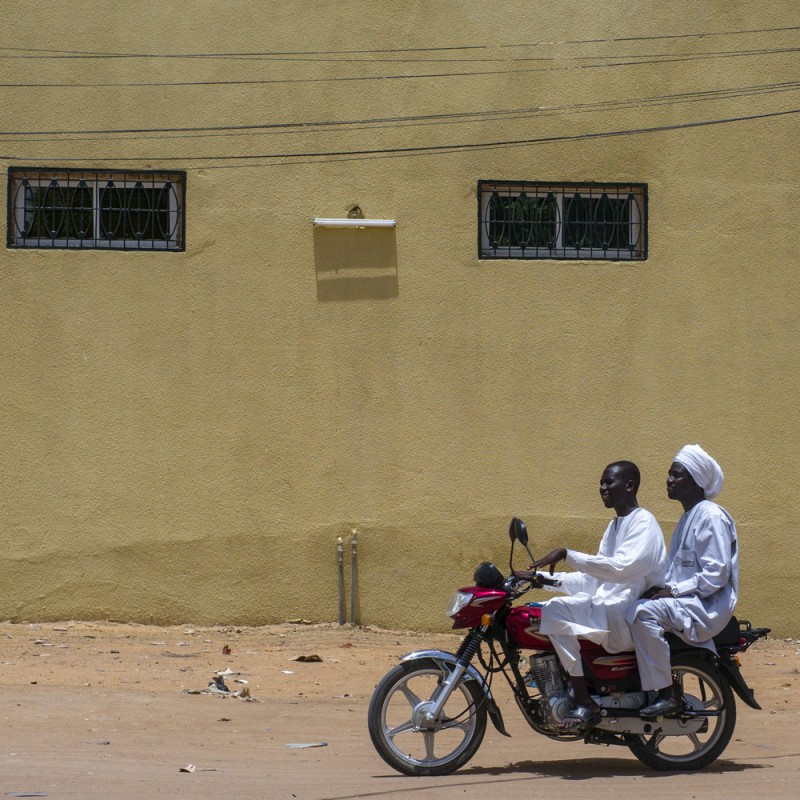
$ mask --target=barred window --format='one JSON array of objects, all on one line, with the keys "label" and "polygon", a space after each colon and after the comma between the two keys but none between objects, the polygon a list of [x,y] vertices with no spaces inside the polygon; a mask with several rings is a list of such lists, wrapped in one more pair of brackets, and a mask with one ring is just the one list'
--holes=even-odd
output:
[{"label": "barred window", "polygon": [[647,186],[643,184],[598,184],[480,181],[478,185],[479,213],[479,257],[489,259],[571,259],[646,260],[646,214]]},{"label": "barred window", "polygon": [[128,172],[11,167],[8,176],[8,248],[83,248],[137,250],[184,250],[184,222],[185,172]]}]

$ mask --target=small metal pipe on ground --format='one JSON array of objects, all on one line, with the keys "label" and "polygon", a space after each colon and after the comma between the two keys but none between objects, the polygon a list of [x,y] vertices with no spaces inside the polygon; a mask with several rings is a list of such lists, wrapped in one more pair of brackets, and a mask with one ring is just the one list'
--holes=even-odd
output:
[{"label": "small metal pipe on ground", "polygon": [[354,625],[358,624],[357,603],[357,530],[352,529],[351,548],[351,624]]},{"label": "small metal pipe on ground", "polygon": [[337,543],[338,573],[339,607],[339,625],[345,625],[345,606],[344,583],[344,551],[343,538],[338,536]]}]

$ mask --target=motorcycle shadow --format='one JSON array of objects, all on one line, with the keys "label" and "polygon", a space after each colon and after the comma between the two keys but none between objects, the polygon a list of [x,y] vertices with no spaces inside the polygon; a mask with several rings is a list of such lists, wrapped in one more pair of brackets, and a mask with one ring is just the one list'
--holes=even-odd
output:
[{"label": "motorcycle shadow", "polygon": [[[528,760],[510,763],[503,767],[466,767],[459,770],[459,775],[484,775],[499,776],[520,773],[578,781],[601,777],[633,777],[655,778],[685,774],[697,774],[696,771],[677,770],[665,771],[650,770],[635,760],[608,758],[589,758],[581,760],[536,761]],[[725,774],[743,772],[755,769],[769,768],[769,765],[757,763],[741,763],[732,761],[718,760],[702,770],[702,774]]]}]

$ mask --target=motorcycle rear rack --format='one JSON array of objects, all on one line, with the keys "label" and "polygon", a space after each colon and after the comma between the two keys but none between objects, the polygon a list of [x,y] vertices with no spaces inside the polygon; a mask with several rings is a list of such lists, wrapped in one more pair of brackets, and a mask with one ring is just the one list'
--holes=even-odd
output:
[{"label": "motorcycle rear rack", "polygon": [[746,620],[738,620],[739,631],[738,629],[739,639],[738,643],[718,646],[720,650],[724,650],[731,654],[745,651],[756,641],[761,638],[765,638],[772,630],[769,628],[753,628],[750,622]]}]

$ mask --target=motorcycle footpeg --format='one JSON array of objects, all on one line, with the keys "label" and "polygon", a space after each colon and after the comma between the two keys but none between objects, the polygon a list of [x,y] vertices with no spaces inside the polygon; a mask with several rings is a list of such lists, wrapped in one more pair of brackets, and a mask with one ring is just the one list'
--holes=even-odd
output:
[{"label": "motorcycle footpeg", "polygon": [[[666,719],[674,719],[683,718],[687,716],[686,712],[687,710],[685,706],[682,708],[671,712],[667,714],[646,715],[640,712],[639,715],[641,719],[652,722],[660,722]],[[690,716],[696,716],[695,714]]]}]

